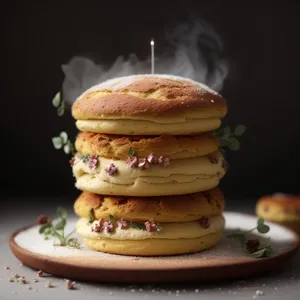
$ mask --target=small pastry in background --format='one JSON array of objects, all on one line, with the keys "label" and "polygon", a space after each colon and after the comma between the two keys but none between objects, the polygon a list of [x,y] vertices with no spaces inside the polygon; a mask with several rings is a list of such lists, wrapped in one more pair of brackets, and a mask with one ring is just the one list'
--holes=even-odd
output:
[{"label": "small pastry in background", "polygon": [[274,193],[276,194],[264,196],[259,199],[256,206],[256,214],[259,216],[264,218],[265,220],[275,222],[285,226],[295,231],[300,235],[300,196],[293,195],[280,193]]}]

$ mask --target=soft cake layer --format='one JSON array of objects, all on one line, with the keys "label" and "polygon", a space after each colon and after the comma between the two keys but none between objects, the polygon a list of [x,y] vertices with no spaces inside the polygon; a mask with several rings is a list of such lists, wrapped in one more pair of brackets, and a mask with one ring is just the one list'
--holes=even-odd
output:
[{"label": "soft cake layer", "polygon": [[210,224],[209,228],[203,228],[199,222],[195,221],[180,223],[161,223],[162,230],[158,232],[157,231],[151,232],[144,230],[137,229],[133,228],[129,228],[125,229],[116,228],[113,233],[109,233],[104,230],[98,233],[96,232],[92,232],[91,228],[94,224],[88,225],[88,219],[82,218],[77,222],[76,229],[78,234],[85,238],[94,239],[99,239],[101,238],[117,240],[139,240],[137,241],[148,239],[190,239],[202,237],[206,235],[222,232],[224,230],[225,222],[224,217],[222,215],[209,218]]},{"label": "soft cake layer", "polygon": [[179,196],[135,197],[113,196],[100,195],[88,192],[84,192],[79,196],[74,205],[75,213],[79,216],[85,218],[89,218],[90,210],[93,209],[96,220],[103,219],[107,219],[110,215],[118,219],[124,219],[135,222],[152,220],[156,222],[173,222],[185,222],[198,220],[203,216],[209,217],[222,214],[224,207],[224,197],[221,191],[217,188],[204,192]]},{"label": "soft cake layer", "polygon": [[194,136],[143,136],[129,136],[111,135],[88,132],[82,132],[77,136],[75,144],[76,150],[81,153],[86,154],[92,153],[102,157],[127,160],[130,148],[134,149],[135,155],[139,157],[146,157],[150,154],[153,153],[158,156],[165,156],[171,159],[179,159],[206,155],[217,151],[219,146],[219,141],[211,136],[211,134],[205,134]]},{"label": "soft cake layer", "polygon": [[136,75],[112,79],[95,86],[83,93],[74,103],[72,109],[72,114],[77,121],[77,126],[80,130],[104,133],[117,134],[180,134],[184,135],[194,133],[204,132],[216,129],[220,126],[220,119],[226,115],[227,109],[226,103],[220,95],[206,86],[197,82],[181,77],[166,75]]},{"label": "soft cake layer", "polygon": [[77,128],[81,131],[87,131],[91,132],[113,134],[136,135],[159,135],[163,134],[166,135],[191,135],[206,132],[212,131],[219,128],[221,124],[221,120],[217,118],[207,118],[205,119],[187,119],[183,122],[169,123],[161,123],[158,121],[148,121],[136,119],[132,120],[128,119],[117,120],[113,119],[93,120],[80,120],[76,121]]},{"label": "soft cake layer", "polygon": [[[221,153],[214,153],[214,162],[211,161],[211,156],[196,157],[192,158],[171,160],[167,168],[160,165],[151,165],[149,169],[132,168],[128,167],[126,161],[122,160],[115,160],[99,157],[97,159],[97,168],[91,169],[88,164],[82,159],[80,154],[76,154],[73,168],[73,172],[76,179],[76,187],[83,191],[88,191],[98,194],[131,196],[154,196],[175,195],[188,194],[208,190],[217,186],[220,179],[225,175],[224,163],[224,159]],[[106,170],[111,163],[117,168],[117,172],[113,175],[109,175]]]},{"label": "soft cake layer", "polygon": [[123,255],[146,256],[160,256],[184,254],[193,253],[208,249],[214,246],[218,242],[221,237],[222,233],[218,232],[219,233],[210,234],[199,238],[187,239],[148,239],[136,241],[137,240],[124,240],[102,239],[92,239],[84,238],[85,244],[90,248],[97,251]]}]

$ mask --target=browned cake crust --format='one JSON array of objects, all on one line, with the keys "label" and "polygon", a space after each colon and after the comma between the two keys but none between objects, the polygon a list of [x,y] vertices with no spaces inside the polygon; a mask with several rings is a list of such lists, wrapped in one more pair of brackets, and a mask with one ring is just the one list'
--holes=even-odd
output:
[{"label": "browned cake crust", "polygon": [[285,194],[280,194],[278,193],[273,195],[268,195],[260,198],[256,206],[256,211],[258,215],[268,220],[278,222],[292,222],[294,221],[300,224],[300,196],[291,195]]},{"label": "browned cake crust", "polygon": [[121,219],[125,219],[131,221],[140,221],[153,220],[157,222],[185,222],[197,220],[204,216],[209,217],[222,214],[224,207],[224,197],[221,191],[217,188],[204,192],[178,196],[139,197],[104,196],[88,192],[84,192],[79,196],[74,205],[75,212],[79,217],[89,218],[90,209],[94,209],[95,219],[107,218],[111,215],[116,218]]},{"label": "browned cake crust", "polygon": [[94,87],[86,92],[78,98],[73,105],[72,110],[73,117],[78,120],[86,120],[105,119],[109,117],[126,119],[135,116],[153,116],[157,115],[162,116],[183,115],[197,117],[197,113],[201,117],[207,118],[214,117],[220,118],[225,116],[227,109],[224,99],[218,94],[204,86],[192,81],[174,77],[166,78],[155,76],[139,75],[137,76],[129,76],[121,78],[117,78]]},{"label": "browned cake crust", "polygon": [[211,134],[205,134],[194,136],[132,136],[110,135],[87,132],[83,132],[78,134],[75,145],[77,151],[84,154],[95,154],[102,157],[120,159],[124,160],[128,158],[128,153],[130,148],[134,149],[134,155],[140,157],[146,157],[152,153],[158,156],[165,156],[171,159],[176,159],[187,158],[206,155],[217,151],[219,146],[219,141],[211,136]]}]

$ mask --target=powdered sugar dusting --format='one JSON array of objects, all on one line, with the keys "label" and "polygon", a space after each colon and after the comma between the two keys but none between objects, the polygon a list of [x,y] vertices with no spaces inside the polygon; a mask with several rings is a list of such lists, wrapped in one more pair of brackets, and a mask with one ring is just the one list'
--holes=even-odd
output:
[{"label": "powdered sugar dusting", "polygon": [[[243,214],[230,212],[225,212],[224,214],[226,221],[226,229],[223,237],[219,243],[213,248],[199,253],[179,256],[159,257],[152,257],[148,258],[116,255],[98,252],[88,249],[81,241],[82,247],[82,250],[63,247],[53,246],[53,240],[44,240],[42,236],[38,233],[39,226],[35,226],[21,232],[15,236],[15,242],[21,247],[34,253],[56,257],[89,257],[87,256],[99,257],[99,264],[101,264],[101,257],[107,261],[126,260],[136,261],[141,264],[145,261],[151,260],[154,264],[164,261],[164,264],[168,263],[173,264],[176,260],[178,263],[183,262],[203,260],[214,260],[230,258],[238,258],[249,257],[241,248],[239,243],[235,240],[226,238],[227,235],[238,228],[242,230],[246,230],[255,226],[257,218],[255,217]],[[292,232],[279,225],[266,222],[270,227],[271,229],[268,235],[271,239],[272,246],[277,251],[287,250],[295,241],[295,237]],[[66,228],[67,233],[72,231],[78,219],[73,219],[68,221]],[[80,237],[75,235],[80,241]]]},{"label": "powdered sugar dusting", "polygon": [[80,98],[86,94],[91,92],[94,91],[105,90],[109,90],[113,91],[124,88],[128,86],[134,82],[137,78],[145,77],[154,78],[163,78],[178,81],[185,81],[207,91],[208,91],[213,94],[218,95],[219,95],[217,92],[210,88],[206,85],[202,83],[195,81],[191,79],[179,76],[162,74],[141,74],[137,75],[133,75],[120,77],[111,79],[103,82],[99,84],[93,86],[83,93],[79,98]]}]

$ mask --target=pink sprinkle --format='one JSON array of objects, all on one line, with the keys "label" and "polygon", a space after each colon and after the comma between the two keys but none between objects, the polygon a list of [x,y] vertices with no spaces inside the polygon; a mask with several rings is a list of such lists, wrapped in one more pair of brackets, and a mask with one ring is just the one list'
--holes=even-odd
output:
[{"label": "pink sprinkle", "polygon": [[97,160],[98,156],[96,155],[90,155],[88,161],[88,165],[90,169],[95,170],[97,166],[98,162],[98,158]]},{"label": "pink sprinkle", "polygon": [[210,220],[205,216],[201,217],[199,220],[200,226],[204,228],[204,229],[208,229],[210,226]]},{"label": "pink sprinkle", "polygon": [[118,220],[116,223],[118,228],[123,229],[127,228],[128,226],[128,225],[127,221],[126,221],[122,219]]},{"label": "pink sprinkle", "polygon": [[162,156],[161,155],[158,159],[158,163],[163,165],[165,167],[169,165],[170,164],[169,159],[169,158]]},{"label": "pink sprinkle", "polygon": [[103,227],[105,231],[109,233],[113,231],[114,228],[112,223],[108,221],[106,221],[103,223]]},{"label": "pink sprinkle", "polygon": [[70,165],[73,166],[75,163],[75,157],[72,157],[71,160],[69,160]]},{"label": "pink sprinkle", "polygon": [[127,166],[131,168],[135,168],[138,167],[138,158],[134,156],[130,157],[129,157],[127,161]]},{"label": "pink sprinkle", "polygon": [[149,163],[146,158],[139,158],[138,161],[138,167],[142,169],[149,169]]},{"label": "pink sprinkle", "polygon": [[144,223],[147,231],[150,232],[156,231],[160,231],[159,226],[153,221],[147,221]]},{"label": "pink sprinkle", "polygon": [[209,158],[211,163],[213,164],[217,164],[219,160],[217,155],[215,154],[214,154],[209,157],[211,158]]},{"label": "pink sprinkle", "polygon": [[117,167],[112,163],[111,162],[107,168],[105,168],[106,173],[107,173],[111,176],[117,172]]},{"label": "pink sprinkle", "polygon": [[96,233],[102,232],[103,228],[104,221],[102,220],[104,219],[101,219],[97,222],[99,223],[94,223],[94,226],[92,226],[91,231],[94,232],[98,232]]},{"label": "pink sprinkle", "polygon": [[154,154],[150,154],[147,158],[147,161],[151,164],[157,164],[158,163],[158,159]]}]

